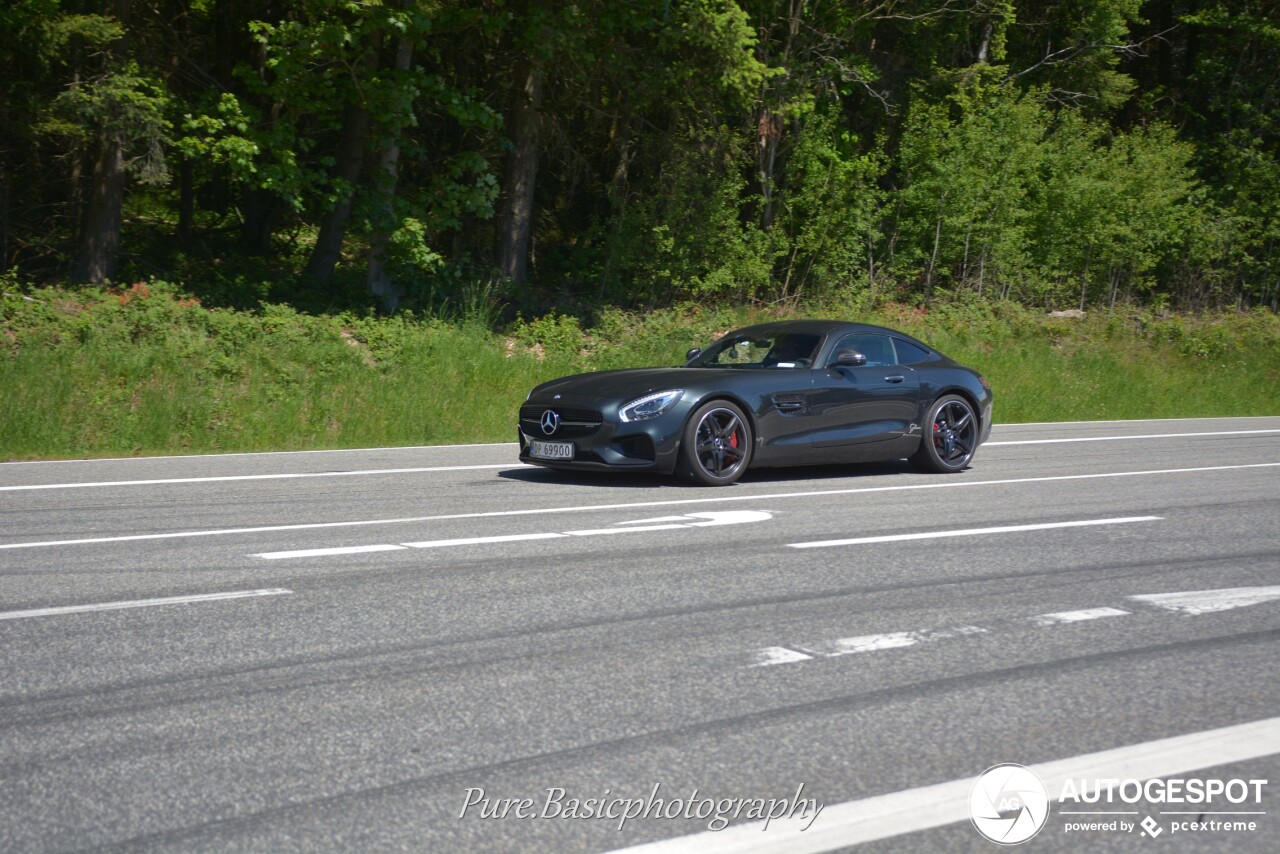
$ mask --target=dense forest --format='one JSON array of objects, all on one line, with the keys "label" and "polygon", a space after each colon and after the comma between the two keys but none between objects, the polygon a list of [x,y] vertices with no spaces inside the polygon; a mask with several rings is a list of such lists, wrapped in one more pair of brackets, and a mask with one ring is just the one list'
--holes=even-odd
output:
[{"label": "dense forest", "polygon": [[1280,7],[1278,0],[605,0],[106,0],[7,0],[0,13],[0,260],[10,281],[105,284],[157,279],[180,283],[208,304],[249,305],[273,299],[307,307],[378,305],[385,310],[496,300],[529,313],[604,303],[644,308],[681,301],[770,303],[858,291],[913,303],[945,296],[1016,300],[1033,306],[1089,308],[1122,300],[1177,307],[1278,305],[1280,292]]}]

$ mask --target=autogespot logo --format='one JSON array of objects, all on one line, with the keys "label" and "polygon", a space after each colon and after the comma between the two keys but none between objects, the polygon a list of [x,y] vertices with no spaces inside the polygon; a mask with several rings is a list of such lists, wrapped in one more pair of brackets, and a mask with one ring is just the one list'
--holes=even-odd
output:
[{"label": "autogespot logo", "polygon": [[1033,838],[1045,826],[1049,811],[1049,799],[1047,789],[1037,775],[1022,765],[1006,763],[991,767],[980,775],[971,790],[969,807],[972,824],[988,840],[1004,845],[1015,845]]}]

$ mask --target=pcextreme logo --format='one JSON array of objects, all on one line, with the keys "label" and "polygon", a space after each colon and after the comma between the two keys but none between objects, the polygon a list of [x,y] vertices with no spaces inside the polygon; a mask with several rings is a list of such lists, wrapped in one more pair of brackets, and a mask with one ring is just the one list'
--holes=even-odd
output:
[{"label": "pcextreme logo", "polygon": [[978,777],[971,791],[969,805],[970,818],[975,829],[988,840],[1004,845],[1016,845],[1031,839],[1045,826],[1049,812],[1049,797],[1045,785],[1036,774],[1024,766],[1012,763],[1004,763],[989,768]]}]

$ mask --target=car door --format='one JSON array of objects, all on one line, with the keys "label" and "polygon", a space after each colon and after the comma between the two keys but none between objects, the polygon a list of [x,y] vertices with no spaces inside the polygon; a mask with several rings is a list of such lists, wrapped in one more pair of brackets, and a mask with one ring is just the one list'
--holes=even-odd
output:
[{"label": "car door", "polygon": [[[893,440],[920,429],[917,422],[919,387],[919,379],[915,371],[900,364],[890,337],[876,332],[850,333],[840,339],[830,353],[830,365],[815,372],[815,388],[811,397],[811,407],[815,422],[812,440],[814,448],[835,451],[833,457],[838,458],[840,448],[847,446],[854,456],[863,449],[855,447],[869,443]],[[854,367],[835,364],[837,354],[846,350],[863,354],[867,359],[866,364]]]}]

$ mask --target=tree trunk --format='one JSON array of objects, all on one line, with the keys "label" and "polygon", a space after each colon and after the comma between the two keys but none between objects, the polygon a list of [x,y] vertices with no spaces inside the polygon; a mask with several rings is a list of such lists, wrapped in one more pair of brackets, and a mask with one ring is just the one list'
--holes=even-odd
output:
[{"label": "tree trunk", "polygon": [[[110,118],[104,120],[98,136],[87,206],[83,215],[77,255],[71,273],[72,280],[99,284],[107,281],[114,275],[119,245],[126,177],[125,142],[120,131],[111,128]],[[117,58],[125,57],[128,47],[128,26],[131,10],[131,0],[115,0],[113,11],[117,20],[123,25],[126,34],[112,43],[110,52]]]},{"label": "tree trunk", "polygon": [[[387,128],[380,149],[378,168],[374,179],[377,196],[377,210],[375,214],[375,224],[371,237],[368,265],[368,285],[372,293],[379,298],[382,310],[388,313],[396,311],[403,293],[402,287],[389,276],[386,269],[387,249],[395,223],[393,204],[398,176],[398,165],[402,126],[398,118]],[[395,68],[398,72],[406,72],[411,67],[414,44],[409,36],[400,36],[397,45]]]},{"label": "tree trunk", "polygon": [[988,64],[989,52],[994,33],[994,22],[991,20],[986,20],[984,27],[983,32],[976,56],[976,64],[984,65]]},{"label": "tree trunk", "polygon": [[757,154],[758,176],[763,202],[761,225],[763,231],[771,230],[775,217],[775,193],[777,160],[783,129],[783,121],[765,107],[761,113],[758,123],[758,143]]},{"label": "tree trunk", "polygon": [[104,132],[100,141],[93,172],[88,207],[84,218],[77,258],[71,274],[73,280],[101,285],[114,275],[119,242],[125,183],[125,163],[123,145],[117,135],[111,132]]},{"label": "tree trunk", "polygon": [[941,215],[937,218],[933,248],[926,272],[925,291],[925,296],[926,300],[931,298],[933,287],[933,278],[939,251],[941,230],[942,230],[943,218]]},{"label": "tree trunk", "polygon": [[334,176],[347,186],[346,193],[322,219],[316,242],[303,274],[319,282],[326,282],[331,278],[340,256],[345,237],[345,231],[353,205],[355,186],[362,170],[370,125],[370,115],[367,109],[354,105],[348,108]]},{"label": "tree trunk", "polygon": [[[271,250],[271,241],[277,220],[286,204],[275,191],[261,188],[249,188],[242,192],[239,205],[242,217],[242,240],[249,253],[266,256]],[[253,40],[240,41],[244,35],[237,20],[229,20],[234,29],[222,33],[221,40],[233,48],[238,45],[246,51],[247,63],[261,80],[266,81],[268,74],[266,45],[255,44]],[[263,95],[248,95],[248,101],[263,114],[269,132],[279,121],[284,105]],[[224,0],[220,5],[218,12],[225,11],[230,18],[239,7],[237,0]],[[268,14],[274,4],[274,0],[254,6],[256,14]],[[222,59],[231,67],[218,72],[230,74],[230,79],[235,77],[233,59],[226,57]]]},{"label": "tree trunk", "polygon": [[245,247],[249,252],[259,255],[265,255],[271,250],[271,240],[279,210],[279,200],[276,194],[269,190],[255,188],[244,191],[241,203],[243,214],[242,236]]},{"label": "tree trunk", "polygon": [[179,239],[184,246],[190,243],[194,229],[195,202],[194,183],[194,171],[192,161],[186,157],[182,157],[179,164],[178,178],[179,184],[179,204],[178,233]]},{"label": "tree trunk", "polygon": [[508,156],[501,214],[497,263],[499,275],[523,285],[527,278],[530,236],[532,231],[533,203],[538,163],[541,116],[542,70],[532,59],[525,58],[520,78],[523,82],[513,108],[510,132],[515,150]]}]

